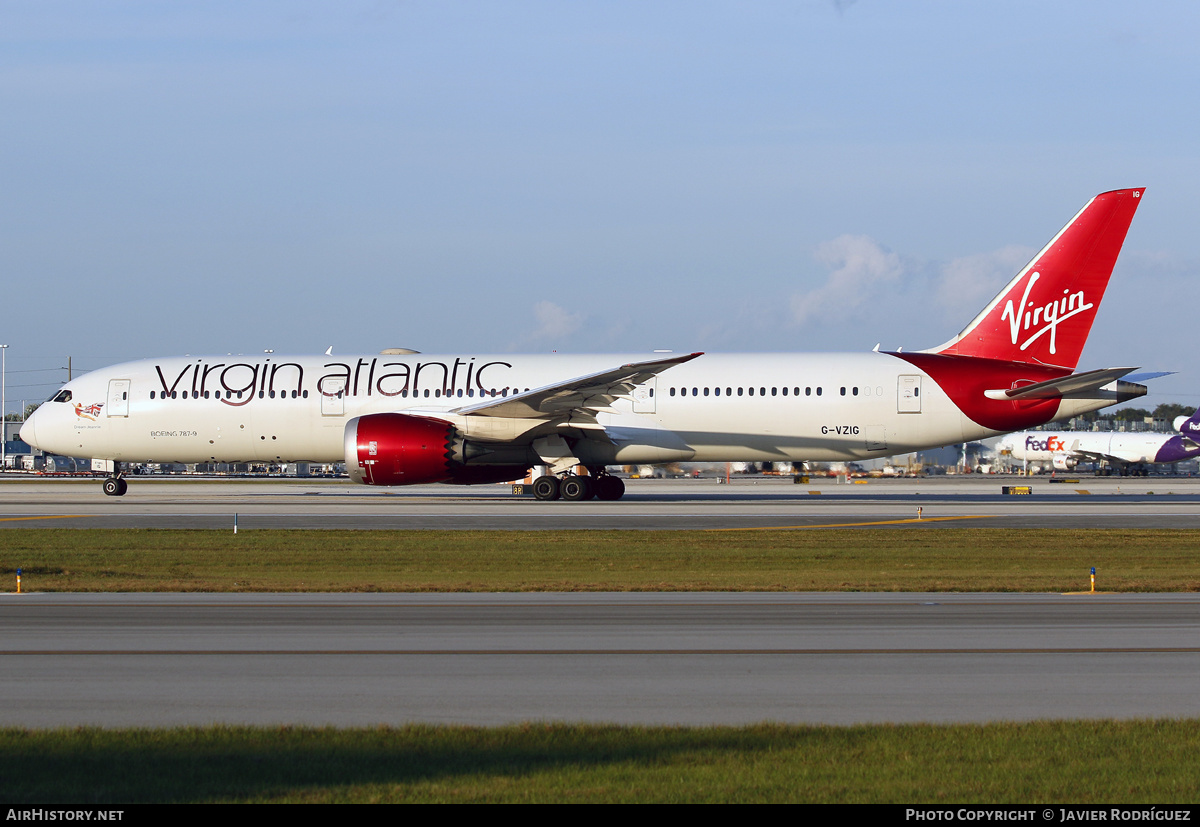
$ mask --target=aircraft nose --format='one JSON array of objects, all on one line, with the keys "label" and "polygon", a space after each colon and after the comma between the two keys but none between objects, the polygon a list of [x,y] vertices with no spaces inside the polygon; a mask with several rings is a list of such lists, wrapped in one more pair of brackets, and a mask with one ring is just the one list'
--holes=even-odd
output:
[{"label": "aircraft nose", "polygon": [[19,432],[18,439],[35,448],[39,447],[36,441],[36,428],[35,424],[37,416],[36,412],[22,424]]}]

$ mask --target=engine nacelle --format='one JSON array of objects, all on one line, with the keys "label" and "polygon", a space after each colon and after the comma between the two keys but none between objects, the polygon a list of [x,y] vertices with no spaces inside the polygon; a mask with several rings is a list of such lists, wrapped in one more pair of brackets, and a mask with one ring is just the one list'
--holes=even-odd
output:
[{"label": "engine nacelle", "polygon": [[1056,455],[1053,459],[1053,467],[1057,470],[1073,470],[1079,462],[1075,458],[1067,455]]},{"label": "engine nacelle", "polygon": [[347,471],[353,481],[370,485],[401,485],[442,482],[453,478],[456,432],[452,424],[438,419],[394,413],[382,413],[356,417],[347,423],[345,433],[345,454]]},{"label": "engine nacelle", "polygon": [[[407,485],[439,482],[466,485],[501,482],[525,477],[530,465],[524,462],[524,449],[505,450],[497,446],[489,446],[463,440],[453,424],[436,418],[395,413],[381,413],[354,418],[347,423],[344,442],[347,471],[353,481],[370,485]],[[486,457],[492,461],[488,464],[465,465],[468,460],[480,461]]]}]

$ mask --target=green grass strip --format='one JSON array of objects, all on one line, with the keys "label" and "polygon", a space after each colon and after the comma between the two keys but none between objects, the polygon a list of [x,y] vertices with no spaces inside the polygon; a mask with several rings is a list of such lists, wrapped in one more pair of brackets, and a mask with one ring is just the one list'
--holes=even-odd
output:
[{"label": "green grass strip", "polygon": [[341,729],[213,727],[160,730],[0,730],[0,768],[6,806],[205,802],[641,802],[1006,803],[1194,803],[1200,783],[1200,720],[1119,722],[1039,722],[1022,724],[817,727],[769,725],[699,728],[534,724],[496,728],[419,726]]},{"label": "green grass strip", "polygon": [[473,591],[970,591],[1057,592],[1088,590],[1090,566],[1098,569],[1097,588],[1103,591],[1200,591],[1200,530],[1081,530],[964,528],[783,530],[743,532],[667,531],[256,531],[19,529],[0,532],[0,589],[15,590],[15,570],[22,567],[24,591],[386,592]]}]

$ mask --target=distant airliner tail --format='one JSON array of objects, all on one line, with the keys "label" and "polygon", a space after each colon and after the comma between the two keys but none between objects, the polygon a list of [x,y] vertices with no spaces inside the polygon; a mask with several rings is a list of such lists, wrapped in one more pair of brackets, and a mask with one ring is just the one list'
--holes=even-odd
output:
[{"label": "distant airliner tail", "polygon": [[1075,370],[1144,188],[1111,191],[1096,196],[1045,246],[959,335],[945,344],[924,352],[1045,365]]},{"label": "distant airliner tail", "polygon": [[1174,423],[1176,429],[1186,436],[1194,438],[1200,437],[1200,410],[1198,410],[1190,416],[1183,416],[1177,417]]}]

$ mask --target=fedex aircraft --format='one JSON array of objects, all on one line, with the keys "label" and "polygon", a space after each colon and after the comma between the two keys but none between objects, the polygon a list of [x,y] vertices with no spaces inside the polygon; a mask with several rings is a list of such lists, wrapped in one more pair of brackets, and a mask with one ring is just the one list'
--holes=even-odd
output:
[{"label": "fedex aircraft", "polygon": [[607,465],[699,461],[846,461],[885,456],[1021,430],[1145,395],[1145,386],[1121,380],[1133,367],[1074,372],[1143,189],[1106,192],[1091,199],[971,322],[954,338],[927,351],[830,354],[475,355],[430,355],[399,349],[369,355],[164,358],[125,363],[69,381],[22,426],[21,439],[45,451],[112,461],[104,493],[119,496],[127,490],[122,468],[133,462],[344,461],[352,480],[371,485],[498,482],[520,478],[534,465],[548,466],[533,486],[538,499],[620,499],[625,484],[605,471]]},{"label": "fedex aircraft", "polygon": [[[1147,465],[1176,462],[1200,457],[1200,411],[1190,417],[1178,417],[1175,424],[1179,434],[1105,432],[1062,432],[1036,431],[1011,434],[998,443],[997,450],[1010,455],[1013,459],[1059,470],[1072,470],[1081,462],[1103,462],[1118,469],[1119,473],[1145,476],[1148,472]],[[1111,472],[1111,468],[1106,468],[1097,473]]]}]

